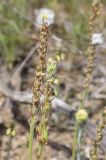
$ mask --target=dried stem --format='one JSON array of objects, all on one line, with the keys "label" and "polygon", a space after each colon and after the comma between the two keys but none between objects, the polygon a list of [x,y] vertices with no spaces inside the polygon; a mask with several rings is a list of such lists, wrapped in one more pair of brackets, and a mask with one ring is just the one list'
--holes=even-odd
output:
[{"label": "dried stem", "polygon": [[93,146],[91,150],[90,151],[90,160],[97,160],[97,152],[98,146],[101,141],[103,137],[103,131],[106,126],[106,108],[104,108],[104,110],[102,114],[102,119],[101,124],[97,127],[96,132],[96,138],[94,142],[93,141]]}]

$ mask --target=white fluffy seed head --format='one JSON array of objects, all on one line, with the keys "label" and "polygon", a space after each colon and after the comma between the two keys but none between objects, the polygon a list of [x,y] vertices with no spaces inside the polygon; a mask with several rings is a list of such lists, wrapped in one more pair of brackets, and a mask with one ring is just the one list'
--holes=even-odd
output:
[{"label": "white fluffy seed head", "polygon": [[102,33],[94,33],[92,36],[91,40],[93,45],[98,45],[103,43],[103,37]]},{"label": "white fluffy seed head", "polygon": [[44,22],[48,24],[49,25],[53,24],[54,22],[55,14],[53,10],[46,8],[42,8],[40,9],[35,11],[35,17],[36,15],[35,21],[35,25],[39,28],[43,23]]}]

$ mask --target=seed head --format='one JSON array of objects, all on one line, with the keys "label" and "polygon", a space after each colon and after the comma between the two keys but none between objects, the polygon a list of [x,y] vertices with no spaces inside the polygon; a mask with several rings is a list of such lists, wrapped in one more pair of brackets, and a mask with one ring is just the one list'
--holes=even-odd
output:
[{"label": "seed head", "polygon": [[88,114],[86,110],[84,109],[79,109],[77,113],[76,114],[76,121],[79,123],[85,122],[88,118]]}]

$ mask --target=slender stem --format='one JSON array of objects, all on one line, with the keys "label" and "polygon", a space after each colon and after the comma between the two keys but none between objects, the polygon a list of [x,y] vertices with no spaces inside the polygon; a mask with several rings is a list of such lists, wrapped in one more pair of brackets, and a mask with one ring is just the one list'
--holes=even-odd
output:
[{"label": "slender stem", "polygon": [[81,146],[81,141],[82,135],[83,127],[79,126],[78,133],[78,145],[77,149],[78,147],[77,152],[77,160],[81,160],[81,153],[80,155],[81,150],[80,152]]},{"label": "slender stem", "polygon": [[42,156],[43,146],[45,145],[41,144],[38,144],[38,151],[36,157],[37,160],[40,160]]},{"label": "slender stem", "polygon": [[34,130],[34,126],[35,122],[34,118],[31,118],[30,130],[29,137],[29,153],[28,160],[32,160],[32,146],[33,142]]},{"label": "slender stem", "polygon": [[75,160],[76,156],[77,142],[78,132],[79,126],[77,122],[76,121],[75,131],[74,132],[74,136],[73,147],[72,156],[72,160]]}]

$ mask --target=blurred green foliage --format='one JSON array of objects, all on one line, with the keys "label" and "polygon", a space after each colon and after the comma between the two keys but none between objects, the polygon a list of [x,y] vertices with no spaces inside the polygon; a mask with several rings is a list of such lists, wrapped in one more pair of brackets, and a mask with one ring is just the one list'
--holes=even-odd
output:
[{"label": "blurred green foliage", "polygon": [[90,12],[89,11],[92,0],[64,0],[65,7],[66,9],[69,13],[69,20],[72,21],[73,25],[73,29],[70,35],[72,37],[73,37],[74,42],[76,46],[76,47],[81,48],[86,48],[87,43],[84,42],[87,42],[88,38],[88,28],[89,14]]},{"label": "blurred green foliage", "polygon": [[0,55],[1,53],[7,63],[12,63],[14,60],[16,56],[16,55],[20,54],[21,50],[21,46],[24,46],[25,44],[28,40],[29,39],[24,37],[26,37],[25,33],[29,22],[28,22],[23,18],[21,18],[25,15],[26,15],[27,8],[28,2],[27,4],[27,0],[8,0],[8,3],[7,0],[1,0],[0,5]]}]

